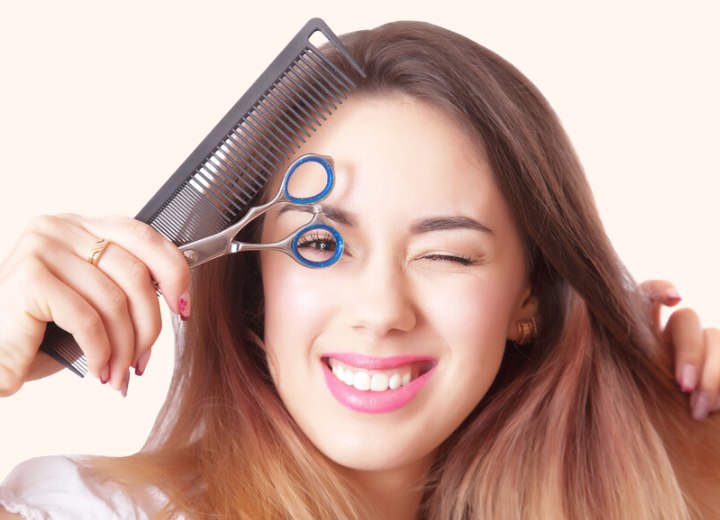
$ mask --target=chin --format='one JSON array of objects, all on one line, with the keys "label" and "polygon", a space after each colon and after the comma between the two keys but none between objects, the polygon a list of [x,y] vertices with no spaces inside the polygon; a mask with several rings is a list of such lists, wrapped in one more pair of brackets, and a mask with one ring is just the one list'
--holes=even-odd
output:
[{"label": "chin", "polygon": [[[381,431],[377,431],[372,439],[365,438],[351,438],[338,433],[332,434],[332,438],[344,440],[340,442],[328,442],[328,436],[323,437],[322,442],[314,444],[327,458],[344,470],[353,472],[372,473],[390,473],[410,468],[422,468],[423,473],[432,463],[436,447],[434,444],[418,443],[417,439],[422,437],[415,435],[411,435],[412,441],[399,438],[393,439]],[[429,440],[426,436],[425,441]]]}]

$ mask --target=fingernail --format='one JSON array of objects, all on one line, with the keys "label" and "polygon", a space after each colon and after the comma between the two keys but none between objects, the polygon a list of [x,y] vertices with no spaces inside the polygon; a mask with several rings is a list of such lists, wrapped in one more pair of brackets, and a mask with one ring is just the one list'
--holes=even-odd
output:
[{"label": "fingernail", "polygon": [[109,381],[110,373],[110,369],[109,365],[106,365],[102,371],[100,376],[100,380],[101,384],[105,384]]},{"label": "fingernail", "polygon": [[151,353],[151,349],[148,349],[141,355],[137,362],[135,366],[135,375],[140,376],[143,374],[150,358]]},{"label": "fingernail", "polygon": [[691,401],[692,417],[698,421],[702,421],[706,419],[710,412],[711,406],[715,402],[716,396],[713,392],[701,391],[693,394]]},{"label": "fingernail", "polygon": [[184,293],[180,298],[178,303],[178,307],[181,320],[186,321],[190,316],[190,308],[191,310],[190,301],[190,297],[188,293]]},{"label": "fingernail", "polygon": [[690,393],[694,391],[697,385],[698,379],[698,373],[697,369],[694,364],[689,363],[685,363],[682,368],[680,384],[681,390],[685,393]]},{"label": "fingernail", "polygon": [[665,295],[667,299],[669,304],[675,304],[679,303],[682,299],[682,297],[674,287],[670,287],[665,290]]},{"label": "fingernail", "polygon": [[123,398],[127,397],[128,390],[130,377],[130,373],[128,369],[124,380],[122,388],[121,389],[121,394]]}]

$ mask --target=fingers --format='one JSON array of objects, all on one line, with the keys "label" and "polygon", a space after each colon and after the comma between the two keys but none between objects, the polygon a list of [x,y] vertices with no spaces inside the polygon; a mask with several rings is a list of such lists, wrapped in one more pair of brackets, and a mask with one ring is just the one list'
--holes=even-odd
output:
[{"label": "fingers", "polygon": [[720,403],[719,399],[720,391],[720,330],[716,329],[705,329],[703,335],[703,340],[705,348],[705,357],[698,387],[693,393],[690,401],[693,418],[700,421],[705,419],[710,413],[720,411]]},{"label": "fingers", "polygon": [[[4,278],[2,286],[3,297],[0,301],[0,318],[4,318],[0,324],[3,335],[0,345],[0,395],[10,395],[19,389],[25,381],[45,331],[46,323],[53,320],[62,328],[72,331],[79,344],[84,345],[84,351],[91,361],[89,368],[97,377],[100,366],[105,364],[110,352],[110,342],[99,315],[88,302],[53,275],[41,261],[35,259],[24,263],[22,268],[17,270],[13,277]],[[12,312],[18,308],[23,312]]]},{"label": "fingers", "polygon": [[[104,293],[104,297],[109,300],[104,305],[111,310],[113,305],[117,304],[117,312],[127,311],[129,322],[124,321],[124,315],[111,325],[122,327],[133,336],[121,344],[115,344],[121,348],[113,349],[113,355],[110,363],[113,368],[110,378],[112,386],[119,384],[123,387],[127,384],[127,366],[137,367],[139,360],[143,358],[157,338],[161,329],[161,316],[157,300],[156,289],[148,267],[135,256],[112,241],[105,249],[96,266],[84,263],[86,269],[93,270],[105,276],[115,286]],[[83,229],[77,228],[78,239],[75,243],[93,240],[95,236]],[[181,266],[182,271],[186,270],[185,266]],[[73,255],[79,260],[79,256]]]},{"label": "fingers", "polygon": [[[112,242],[131,252],[148,269],[151,279],[158,283],[158,287],[171,310],[185,318],[190,314],[188,291],[190,279],[186,261],[177,247],[150,226],[136,220],[119,217],[90,218],[71,215],[66,217],[76,222],[94,236],[110,238]],[[88,250],[76,252],[80,254],[87,254]]]},{"label": "fingers", "polygon": [[682,299],[678,291],[671,282],[662,280],[649,280],[640,284],[641,289],[647,296],[650,301],[649,310],[650,318],[655,327],[655,329],[658,333],[662,330],[661,316],[662,306],[672,307],[680,303]]},{"label": "fingers", "polygon": [[682,391],[691,395],[690,400],[690,407],[693,418],[700,421],[704,420],[709,414],[720,410],[720,330],[713,328],[703,328],[697,313],[691,309],[680,309],[672,314],[668,320],[665,333],[675,351],[676,379]]},{"label": "fingers", "polygon": [[77,239],[71,241],[78,257],[90,251],[97,237],[101,236],[112,241],[99,260],[96,268],[108,277],[126,297],[125,303],[133,327],[123,324],[129,330],[134,330],[133,348],[124,348],[124,344],[115,346],[111,360],[111,385],[125,393],[129,380],[128,366],[133,366],[137,375],[143,374],[149,359],[152,345],[160,334],[161,320],[156,291],[160,290],[171,310],[185,319],[189,316],[189,270],[186,261],[177,247],[149,226],[138,221],[121,217],[88,218],[67,214],[67,219],[76,224]]},{"label": "fingers", "polygon": [[126,361],[131,366],[136,367],[139,360],[149,350],[156,340],[161,330],[161,316],[155,286],[146,266],[134,256],[112,243],[108,248],[98,264],[98,269],[119,288],[125,298],[125,305],[130,319],[129,330],[133,332],[132,343],[133,348],[129,352],[129,357],[125,358],[120,365],[124,367]]},{"label": "fingers", "polygon": [[[0,312],[0,393],[14,392],[38,365],[37,350],[42,340],[46,323],[51,321],[72,334],[87,357],[89,372],[123,393],[127,391],[131,366],[138,376],[144,372],[151,355],[151,348],[161,330],[161,319],[156,290],[158,286],[171,310],[187,319],[190,310],[188,265],[178,248],[149,226],[135,220],[122,217],[88,218],[75,215],[63,215],[55,217],[42,217],[33,221],[13,252],[0,266],[0,307],[6,307],[7,313]],[[94,265],[87,261],[99,237],[110,241]]]},{"label": "fingers", "polygon": [[673,346],[675,354],[675,372],[676,380],[683,392],[690,393],[694,391],[700,379],[700,372],[705,356],[704,335],[699,317],[692,309],[686,308],[675,312],[669,317],[666,327],[665,333]]},{"label": "fingers", "polygon": [[[119,282],[100,268],[96,267],[64,248],[54,240],[46,238],[47,246],[40,249],[37,255],[59,281],[70,288],[94,309],[107,335],[110,345],[109,355],[97,360],[87,352],[88,364],[95,369],[90,371],[104,381],[109,381],[112,387],[121,390],[124,384],[127,367],[131,365],[135,357],[135,350],[143,345],[137,339],[149,335],[148,326],[159,330],[159,309],[145,316],[138,313],[139,304],[136,300],[143,299],[132,285],[136,283],[130,276],[122,275],[118,277]],[[106,267],[111,272],[121,268],[126,263],[117,257],[114,262],[107,258]],[[115,251],[107,250],[107,256],[124,257],[129,255],[116,246]],[[147,291],[152,293],[152,284],[145,272],[146,284],[151,288]],[[148,319],[157,314],[156,323],[148,323]],[[77,341],[82,348],[86,345]],[[73,334],[75,330],[65,329]],[[88,235],[89,240],[95,241]]]}]

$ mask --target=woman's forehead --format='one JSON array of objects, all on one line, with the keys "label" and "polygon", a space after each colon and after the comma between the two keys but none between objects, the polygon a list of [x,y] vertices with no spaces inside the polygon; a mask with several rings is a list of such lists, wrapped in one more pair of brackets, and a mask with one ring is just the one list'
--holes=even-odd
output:
[{"label": "woman's forehead", "polygon": [[357,94],[348,99],[332,118],[326,122],[303,148],[329,147],[335,151],[336,155],[343,152],[372,158],[395,159],[399,162],[428,161],[438,162],[466,155],[463,159],[481,162],[486,162],[481,147],[471,139],[468,132],[452,117],[445,111],[435,106],[400,93],[384,94]]},{"label": "woman's forehead", "polygon": [[457,121],[437,107],[402,94],[352,96],[301,150],[301,153],[318,153],[333,157],[336,174],[336,186],[328,200],[352,205],[356,202],[366,208],[367,203],[379,206],[434,203],[434,209],[448,211],[453,208],[468,210],[468,206],[486,205],[501,196],[482,149],[463,129]]}]

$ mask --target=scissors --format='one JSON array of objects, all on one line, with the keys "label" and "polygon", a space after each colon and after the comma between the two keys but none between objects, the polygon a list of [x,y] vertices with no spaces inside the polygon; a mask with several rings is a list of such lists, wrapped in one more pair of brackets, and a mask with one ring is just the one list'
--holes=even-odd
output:
[{"label": "scissors", "polygon": [[[344,241],[339,232],[327,223],[318,202],[327,197],[334,185],[334,175],[332,157],[314,154],[306,154],[295,160],[288,168],[284,175],[280,188],[274,197],[267,203],[252,207],[241,220],[216,234],[182,245],[180,249],[188,262],[191,269],[218,257],[243,251],[276,250],[286,253],[303,266],[314,268],[328,267],[338,261],[344,251]],[[283,239],[270,243],[248,243],[235,241],[237,234],[251,222],[275,206],[288,204],[299,206],[312,206],[312,218],[309,223],[296,229]],[[317,163],[323,167],[326,177],[324,187],[316,194],[305,197],[294,196],[289,190],[290,180],[299,167],[310,162]],[[309,257],[310,254],[323,259],[317,260]]]}]

